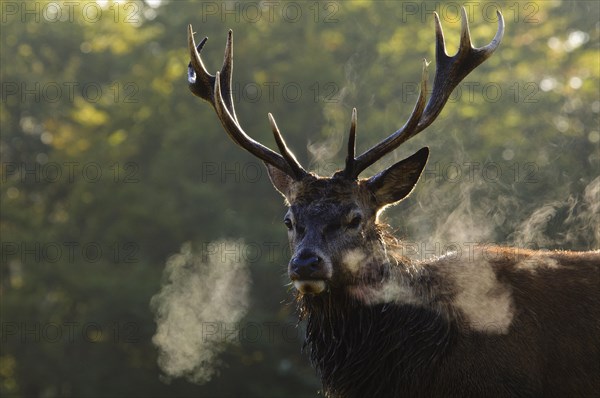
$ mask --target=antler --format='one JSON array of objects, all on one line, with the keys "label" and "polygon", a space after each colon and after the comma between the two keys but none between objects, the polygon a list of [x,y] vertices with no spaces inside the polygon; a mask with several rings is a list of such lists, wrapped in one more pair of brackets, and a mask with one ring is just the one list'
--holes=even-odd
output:
[{"label": "antler", "polygon": [[188,44],[191,60],[188,66],[188,79],[189,87],[193,94],[211,103],[228,136],[237,144],[265,162],[284,172],[298,181],[308,174],[301,166],[286,145],[281,135],[273,117],[269,112],[268,116],[272,130],[281,155],[275,152],[249,137],[243,130],[240,125],[234,108],[232,92],[233,47],[231,30],[229,30],[223,64],[220,72],[216,72],[215,76],[208,73],[199,55],[208,38],[204,38],[196,47],[192,26],[188,25]]},{"label": "antler", "polygon": [[504,33],[504,21],[501,12],[497,10],[498,24],[498,29],[494,38],[486,47],[476,48],[472,46],[467,17],[465,9],[461,7],[462,16],[460,45],[457,53],[451,57],[447,55],[444,37],[438,14],[434,12],[436,35],[436,71],[432,95],[425,106],[428,62],[424,60],[419,98],[408,120],[404,126],[379,143],[354,159],[354,149],[356,118],[356,111],[353,111],[346,167],[342,173],[346,178],[356,179],[360,173],[375,162],[430,125],[440,113],[453,90],[468,74],[492,55],[499,45]]}]

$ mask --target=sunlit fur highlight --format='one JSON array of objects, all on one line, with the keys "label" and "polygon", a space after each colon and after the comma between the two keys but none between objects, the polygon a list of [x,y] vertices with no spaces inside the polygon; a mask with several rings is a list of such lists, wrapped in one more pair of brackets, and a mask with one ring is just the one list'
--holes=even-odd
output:
[{"label": "sunlit fur highlight", "polygon": [[[534,397],[589,396],[600,388],[600,278],[599,273],[600,253],[546,252],[486,246],[476,247],[471,255],[460,257],[451,254],[424,261],[412,261],[404,255],[403,244],[391,234],[389,227],[377,220],[379,206],[363,182],[341,182],[330,179],[311,180],[306,186],[294,182],[295,196],[289,200],[294,215],[305,222],[307,228],[319,229],[341,217],[340,209],[359,205],[368,219],[363,222],[361,231],[345,231],[328,240],[315,238],[308,243],[291,237],[292,253],[299,247],[313,247],[328,255],[333,267],[333,275],[321,294],[296,294],[296,301],[301,319],[307,323],[305,347],[322,380],[324,394],[329,397],[399,396],[422,397]],[[365,255],[362,264],[347,266],[348,256]]]}]

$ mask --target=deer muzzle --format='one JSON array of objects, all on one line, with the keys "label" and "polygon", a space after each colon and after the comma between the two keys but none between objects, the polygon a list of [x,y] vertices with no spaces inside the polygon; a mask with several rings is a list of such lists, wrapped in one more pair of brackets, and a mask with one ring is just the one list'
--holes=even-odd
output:
[{"label": "deer muzzle", "polygon": [[318,294],[325,290],[327,281],[331,278],[332,270],[330,263],[317,253],[311,250],[301,250],[290,261],[288,269],[288,273],[290,278],[293,282],[296,289],[303,294]]}]

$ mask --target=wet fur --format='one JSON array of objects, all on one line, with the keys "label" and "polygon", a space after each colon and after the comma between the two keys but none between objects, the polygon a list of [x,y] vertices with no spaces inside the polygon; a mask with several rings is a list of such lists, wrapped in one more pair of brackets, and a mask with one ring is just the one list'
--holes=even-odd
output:
[{"label": "wet fur", "polygon": [[[306,347],[321,377],[326,397],[398,397],[539,397],[594,396],[600,389],[600,252],[577,253],[569,252],[536,252],[506,248],[481,248],[482,252],[490,261],[499,282],[509,287],[514,304],[514,317],[507,333],[500,333],[492,323],[485,329],[473,329],[463,313],[452,305],[457,292],[445,275],[448,264],[445,259],[413,264],[404,258],[396,258],[393,265],[379,266],[382,279],[409,284],[423,301],[419,304],[404,304],[400,302],[366,303],[344,289],[333,287],[326,294],[297,296],[301,317],[307,321]],[[536,270],[520,268],[523,260],[538,258]],[[558,267],[543,267],[547,259],[555,261]]]},{"label": "wet fur", "polygon": [[[307,321],[306,348],[322,380],[325,395],[331,397],[545,397],[596,396],[600,388],[600,252],[557,252],[482,246],[460,256],[450,254],[422,262],[413,262],[401,256],[402,246],[378,220],[381,210],[408,194],[418,178],[402,172],[387,181],[388,171],[366,180],[352,181],[336,178],[308,177],[301,181],[294,181],[270,169],[273,184],[286,198],[290,207],[288,214],[301,229],[290,228],[289,236],[293,254],[307,250],[327,256],[326,262],[332,271],[326,291],[316,295],[297,295],[300,318]],[[360,230],[339,228],[347,218],[344,213],[356,207],[364,215]],[[340,230],[329,238],[326,232],[332,224]]]}]

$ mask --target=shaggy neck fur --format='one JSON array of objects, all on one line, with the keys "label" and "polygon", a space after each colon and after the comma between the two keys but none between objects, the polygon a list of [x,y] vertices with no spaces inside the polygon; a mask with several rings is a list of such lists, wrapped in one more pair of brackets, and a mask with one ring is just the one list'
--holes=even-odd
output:
[{"label": "shaggy neck fur", "polygon": [[[307,328],[305,346],[309,351],[311,359],[321,377],[325,394],[332,397],[397,396],[404,394],[416,396],[424,392],[436,374],[437,365],[443,358],[456,336],[456,326],[440,311],[433,310],[434,306],[411,303],[386,301],[370,301],[342,289],[334,289],[317,296],[305,295],[298,298],[301,317],[307,321]],[[427,292],[422,290],[422,286],[432,286],[430,277],[425,271],[409,272],[410,268],[399,263],[399,267],[386,265],[382,268],[391,268],[391,272],[382,271],[382,275],[387,275],[381,282],[381,286],[388,284],[407,287],[425,297],[433,297]]]}]

